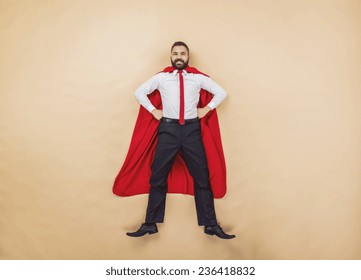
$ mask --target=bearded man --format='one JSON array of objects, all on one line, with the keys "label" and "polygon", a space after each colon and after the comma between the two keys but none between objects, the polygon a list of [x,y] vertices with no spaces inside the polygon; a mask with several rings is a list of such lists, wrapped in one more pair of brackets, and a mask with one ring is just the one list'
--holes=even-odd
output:
[{"label": "bearded man", "polygon": [[[150,186],[145,221],[137,231],[126,233],[132,237],[139,237],[148,234],[154,234],[158,232],[157,223],[164,223],[166,196],[169,190],[176,193],[194,194],[198,225],[203,226],[206,234],[215,235],[223,239],[231,239],[235,237],[224,232],[217,222],[214,203],[214,192],[218,198],[225,194],[225,165],[216,112],[215,108],[220,105],[227,95],[224,89],[207,76],[193,67],[189,67],[189,47],[183,42],[178,41],[171,46],[171,58],[172,67],[168,67],[144,83],[136,90],[135,95],[142,107],[139,114],[130,150],[138,150],[134,153],[129,152],[125,163],[114,183],[113,192],[118,195],[125,196],[149,192],[146,188],[147,182],[138,183],[138,181],[150,176],[149,182]],[[149,172],[143,168],[147,161],[144,155],[149,154],[154,142],[155,151],[151,157],[151,168]],[[141,185],[142,190],[128,190],[130,184]],[[185,169],[186,175],[177,175],[176,169]],[[156,100],[148,97],[158,93],[158,104]],[[211,184],[209,167],[213,163],[212,172],[212,182]],[[154,137],[146,138],[150,134],[149,130],[155,131]],[[149,122],[140,124],[139,120],[147,118]],[[206,92],[209,96],[204,98],[201,92]],[[135,172],[131,168],[137,168],[142,171]],[[145,132],[139,136],[136,131],[141,131]],[[171,189],[172,185],[177,185],[175,190]],[[129,174],[133,172],[132,179],[129,179]],[[138,164],[143,161],[143,165]]]}]

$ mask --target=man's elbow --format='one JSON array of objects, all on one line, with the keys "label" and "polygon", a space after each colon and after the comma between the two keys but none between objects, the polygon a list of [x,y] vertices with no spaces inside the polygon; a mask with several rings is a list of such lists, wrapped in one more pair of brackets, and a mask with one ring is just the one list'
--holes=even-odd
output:
[{"label": "man's elbow", "polygon": [[141,92],[137,90],[138,91],[135,91],[134,95],[135,97],[138,101],[139,103],[141,101],[142,93],[143,92]]},{"label": "man's elbow", "polygon": [[226,91],[224,89],[222,92],[222,100],[224,100],[228,95]]}]

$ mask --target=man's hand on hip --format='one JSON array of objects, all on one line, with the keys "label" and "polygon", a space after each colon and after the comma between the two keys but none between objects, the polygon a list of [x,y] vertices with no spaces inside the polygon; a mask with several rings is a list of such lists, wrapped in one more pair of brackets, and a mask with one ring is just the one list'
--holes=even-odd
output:
[{"label": "man's hand on hip", "polygon": [[159,120],[163,117],[163,113],[162,110],[159,110],[155,109],[150,113],[158,120]]},{"label": "man's hand on hip", "polygon": [[203,118],[211,109],[211,108],[207,106],[203,108],[199,108],[197,109],[198,113],[198,118]]}]

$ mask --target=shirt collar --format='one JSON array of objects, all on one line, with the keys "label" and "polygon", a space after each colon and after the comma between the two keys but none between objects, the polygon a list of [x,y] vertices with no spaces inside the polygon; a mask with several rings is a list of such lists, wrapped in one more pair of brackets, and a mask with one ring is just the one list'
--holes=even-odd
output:
[{"label": "shirt collar", "polygon": [[[175,76],[178,74],[178,70],[176,69],[171,73]],[[182,71],[183,75],[187,75],[189,73],[187,71],[183,69]]]}]

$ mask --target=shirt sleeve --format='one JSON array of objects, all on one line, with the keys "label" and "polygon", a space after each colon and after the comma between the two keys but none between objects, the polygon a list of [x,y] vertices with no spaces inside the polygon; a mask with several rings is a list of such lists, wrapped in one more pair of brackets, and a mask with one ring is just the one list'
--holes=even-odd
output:
[{"label": "shirt sleeve", "polygon": [[197,78],[200,84],[200,87],[206,90],[212,94],[213,96],[212,100],[206,105],[212,109],[212,110],[222,103],[224,99],[225,99],[227,95],[226,91],[209,77],[199,74],[198,73]]},{"label": "shirt sleeve", "polygon": [[135,92],[135,96],[140,104],[151,113],[155,108],[149,99],[147,95],[148,95],[158,88],[161,78],[161,73],[158,73],[158,74],[154,76],[140,86]]}]

